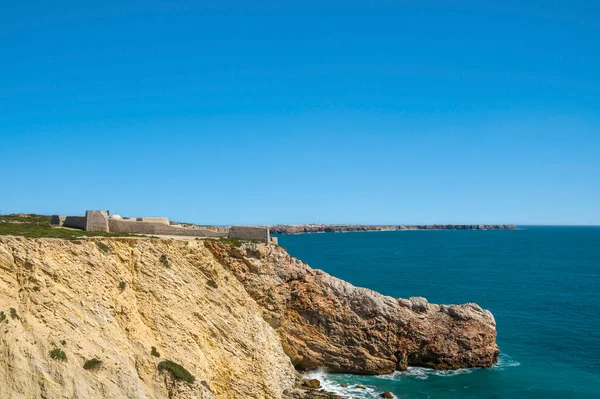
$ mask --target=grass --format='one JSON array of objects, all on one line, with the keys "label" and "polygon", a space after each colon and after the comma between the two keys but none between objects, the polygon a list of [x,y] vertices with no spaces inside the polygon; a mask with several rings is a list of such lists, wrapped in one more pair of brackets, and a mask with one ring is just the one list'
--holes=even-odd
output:
[{"label": "grass", "polygon": [[156,347],[152,346],[151,349],[151,355],[155,357],[160,357],[160,353],[157,351]]},{"label": "grass", "polygon": [[83,368],[86,370],[90,370],[97,369],[101,366],[102,362],[102,361],[96,358],[91,359],[85,361]]},{"label": "grass", "polygon": [[89,232],[82,230],[70,229],[54,227],[50,226],[50,216],[31,214],[13,214],[9,215],[0,215],[0,235],[7,235],[22,236],[30,238],[40,238],[44,237],[65,239],[70,240],[76,240],[85,237],[101,236],[104,237],[116,237],[133,236],[133,235],[124,233],[96,232]]},{"label": "grass", "polygon": [[232,247],[238,247],[247,242],[251,242],[253,241],[231,238],[224,237],[220,237],[215,240]]},{"label": "grass", "polygon": [[185,381],[191,384],[195,382],[195,377],[190,373],[182,366],[176,363],[169,360],[163,360],[158,365],[158,370],[167,370],[171,372],[176,379]]},{"label": "grass", "polygon": [[51,359],[52,358],[56,360],[60,360],[62,361],[66,360],[66,356],[65,352],[60,349],[56,348],[50,352]]}]

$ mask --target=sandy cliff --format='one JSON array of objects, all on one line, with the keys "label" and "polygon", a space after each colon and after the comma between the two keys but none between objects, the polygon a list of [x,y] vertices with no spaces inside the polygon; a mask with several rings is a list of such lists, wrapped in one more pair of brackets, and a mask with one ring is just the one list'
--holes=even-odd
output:
[{"label": "sandy cliff", "polygon": [[[8,317],[0,326],[0,398],[17,398],[278,398],[295,383],[295,372],[275,333],[261,317],[261,310],[233,275],[217,262],[201,241],[184,242],[153,239],[103,239],[100,246],[94,242],[0,237],[0,309]],[[174,380],[169,372],[157,372],[157,363],[164,358],[179,363],[197,378],[194,384]],[[97,357],[102,363],[98,370],[83,370],[84,361]],[[51,359],[49,352],[57,347],[67,355],[65,361]],[[160,354],[160,359],[150,354],[153,345]],[[9,308],[15,308],[18,319],[10,317]],[[121,281],[125,282],[124,290],[119,287]]]},{"label": "sandy cliff", "polygon": [[[6,317],[0,324],[0,398],[285,398],[298,397],[296,368],[307,369],[323,366],[331,370],[361,373],[386,373],[413,364],[441,368],[491,366],[497,356],[495,323],[490,313],[473,304],[450,306],[428,304],[423,298],[399,300],[353,286],[290,257],[283,248],[264,244],[245,244],[236,248],[219,242],[121,238],[70,241],[57,239],[30,239],[0,236],[0,309]],[[176,379],[172,373],[157,368],[162,359],[177,362],[197,378],[193,384]],[[97,369],[85,370],[83,364],[94,357],[102,362]],[[65,352],[66,360],[52,359],[50,352],[55,349]],[[161,356],[151,356],[153,345]]]}]

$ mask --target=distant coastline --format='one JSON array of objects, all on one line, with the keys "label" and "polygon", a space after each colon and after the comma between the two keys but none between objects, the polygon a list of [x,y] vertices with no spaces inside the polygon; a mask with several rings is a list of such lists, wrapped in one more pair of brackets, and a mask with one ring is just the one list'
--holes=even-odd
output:
[{"label": "distant coastline", "polygon": [[298,225],[275,225],[269,226],[271,234],[294,234],[317,233],[352,232],[394,231],[405,230],[513,230],[517,227],[513,224],[481,224],[477,225],[467,224],[446,224],[424,225],[356,225],[334,224],[300,224]]}]

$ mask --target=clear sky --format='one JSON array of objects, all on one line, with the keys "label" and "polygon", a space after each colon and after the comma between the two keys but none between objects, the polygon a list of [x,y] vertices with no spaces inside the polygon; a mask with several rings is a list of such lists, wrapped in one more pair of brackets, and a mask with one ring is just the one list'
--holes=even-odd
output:
[{"label": "clear sky", "polygon": [[0,20],[0,213],[82,214],[86,209],[107,209],[125,216],[167,216],[174,220],[213,224],[307,223],[457,223],[600,224],[600,1],[528,0],[337,2],[194,2],[173,4],[151,0],[135,2],[105,0],[100,2],[26,1],[3,2]]}]

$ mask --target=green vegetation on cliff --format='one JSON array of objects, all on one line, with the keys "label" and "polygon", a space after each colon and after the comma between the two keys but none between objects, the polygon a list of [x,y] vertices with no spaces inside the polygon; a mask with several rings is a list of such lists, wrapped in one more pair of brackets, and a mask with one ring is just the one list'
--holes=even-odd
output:
[{"label": "green vegetation on cliff", "polygon": [[100,368],[102,361],[96,358],[92,358],[94,359],[90,359],[85,362],[83,368],[86,370],[92,370]]},{"label": "green vegetation on cliff", "polygon": [[100,236],[106,237],[125,236],[131,236],[131,234],[120,233],[90,232],[75,229],[52,227],[50,224],[50,216],[31,214],[13,214],[11,215],[0,215],[0,235],[7,235],[22,236],[30,238],[38,238],[42,237],[59,238],[71,240],[79,239],[83,237]]},{"label": "green vegetation on cliff", "polygon": [[163,360],[158,365],[158,370],[167,370],[171,372],[174,376],[177,379],[185,381],[191,384],[195,382],[195,377],[190,373],[182,366],[172,361],[168,360]]}]

